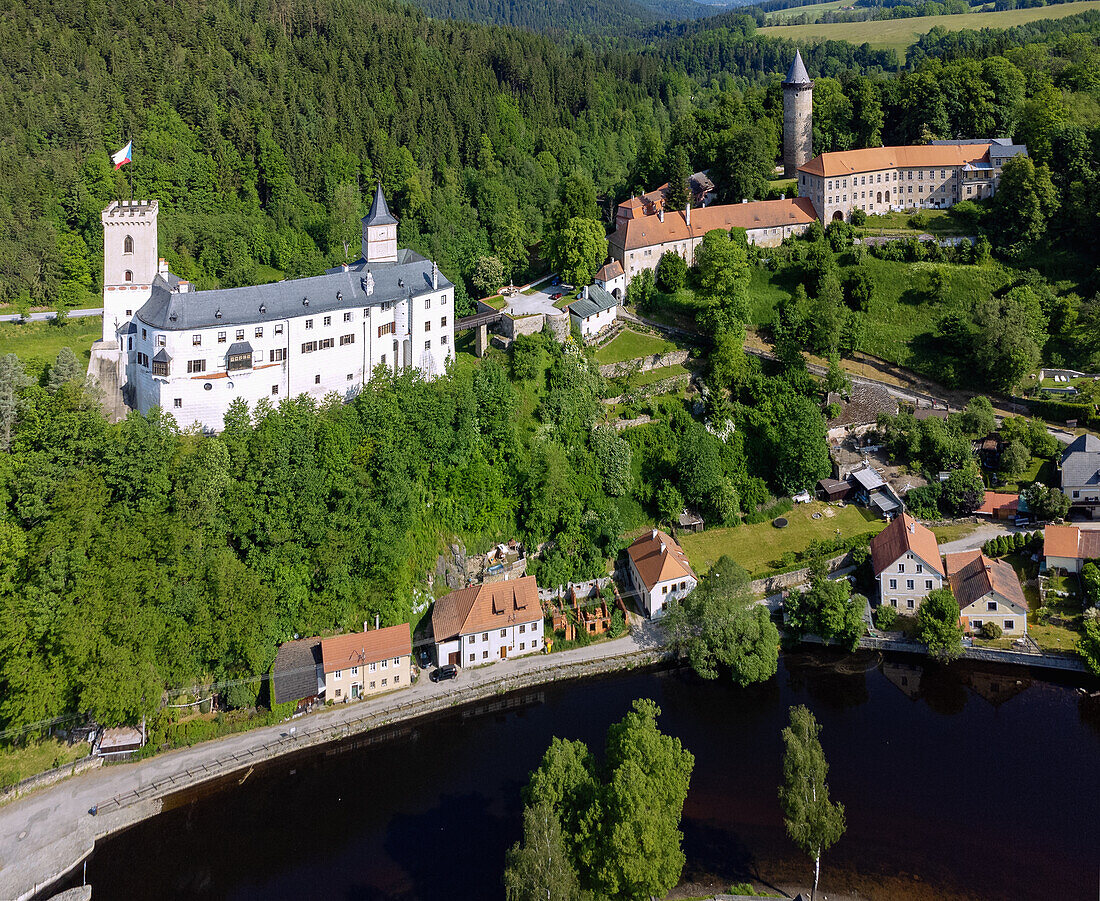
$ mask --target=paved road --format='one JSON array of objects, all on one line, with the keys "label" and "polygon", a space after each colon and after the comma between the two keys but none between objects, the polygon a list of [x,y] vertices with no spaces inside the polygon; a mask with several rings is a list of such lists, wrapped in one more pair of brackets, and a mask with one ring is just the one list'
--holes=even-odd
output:
[{"label": "paved road", "polygon": [[[43,312],[32,312],[25,318],[29,321],[48,321],[56,318],[57,313],[53,311],[47,311]],[[102,316],[103,312],[102,308],[90,309],[72,310],[68,311],[68,317]],[[11,322],[20,321],[23,317],[19,314],[5,314],[0,316],[0,322]]]},{"label": "paved road", "polygon": [[[18,898],[81,858],[97,832],[102,833],[128,811],[93,818],[88,810],[112,797],[206,763],[271,742],[287,732],[287,723],[237,734],[135,763],[107,766],[67,780],[0,807],[0,899]],[[623,638],[549,655],[536,655],[498,662],[493,665],[461,672],[455,682],[433,683],[424,675],[413,687],[367,701],[327,708],[293,722],[298,730],[339,724],[368,712],[383,712],[420,698],[428,700],[452,696],[458,704],[471,689],[505,675],[525,674],[567,663],[595,660],[659,647],[660,634],[656,625],[631,616],[632,632]]]}]

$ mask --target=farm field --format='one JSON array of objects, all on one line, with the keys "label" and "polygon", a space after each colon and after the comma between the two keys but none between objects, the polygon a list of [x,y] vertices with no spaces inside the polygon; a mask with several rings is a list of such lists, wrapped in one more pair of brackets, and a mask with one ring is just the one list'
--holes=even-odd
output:
[{"label": "farm field", "polygon": [[[938,26],[951,31],[990,28],[1004,28],[1045,19],[1056,19],[1078,14],[1090,10],[1100,10],[1100,0],[1081,0],[1058,5],[985,13],[970,13],[958,15],[921,17],[851,23],[818,24],[765,27],[759,30],[761,34],[795,41],[842,40],[858,45],[868,43],[873,49],[895,49],[902,59],[908,47],[921,35]],[[802,7],[801,12],[815,7]]]},{"label": "farm field", "polygon": [[796,16],[804,15],[818,17],[825,12],[838,10],[841,6],[852,5],[852,0],[831,0],[831,2],[821,3],[779,10],[768,14],[767,20],[769,24],[788,21]]},{"label": "farm field", "polygon": [[786,553],[803,551],[815,540],[822,541],[839,537],[845,538],[859,534],[876,535],[887,524],[865,509],[857,506],[833,507],[819,501],[797,506],[784,516],[788,521],[786,528],[778,529],[769,522],[725,528],[708,528],[703,532],[682,535],[679,540],[697,574],[705,573],[722,555],[727,555],[755,577],[774,569],[773,563]]}]

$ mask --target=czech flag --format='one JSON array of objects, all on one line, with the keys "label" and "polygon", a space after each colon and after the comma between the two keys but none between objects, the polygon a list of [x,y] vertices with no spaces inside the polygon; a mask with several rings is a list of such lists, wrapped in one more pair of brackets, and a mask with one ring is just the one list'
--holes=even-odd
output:
[{"label": "czech flag", "polygon": [[112,161],[114,164],[114,169],[117,170],[126,164],[131,162],[132,158],[132,140],[121,149],[112,155]]}]

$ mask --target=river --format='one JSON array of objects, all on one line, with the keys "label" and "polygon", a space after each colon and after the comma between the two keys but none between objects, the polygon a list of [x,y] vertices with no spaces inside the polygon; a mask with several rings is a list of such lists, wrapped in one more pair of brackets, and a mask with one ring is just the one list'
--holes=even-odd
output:
[{"label": "river", "polygon": [[716,886],[753,878],[762,888],[808,881],[810,866],[786,837],[775,792],[780,778],[781,731],[790,705],[807,704],[821,722],[833,797],[847,806],[848,832],[823,859],[822,890],[879,899],[1095,899],[1100,889],[1100,700],[1083,699],[1073,687],[1015,668],[922,665],[918,658],[813,652],[784,655],[778,676],[766,684],[739,690],[725,681],[704,682],[683,669],[633,672],[517,693],[493,710],[484,704],[399,728],[381,740],[358,740],[291,758],[174,800],[166,812],[98,845],[86,868],[96,901],[125,898],[188,899],[502,899],[501,874],[506,849],[520,837],[522,787],[553,735],[587,741],[599,753],[608,724],[621,718],[635,697],[652,697],[662,708],[661,726],[694,753],[696,764],[684,813],[685,882]]}]

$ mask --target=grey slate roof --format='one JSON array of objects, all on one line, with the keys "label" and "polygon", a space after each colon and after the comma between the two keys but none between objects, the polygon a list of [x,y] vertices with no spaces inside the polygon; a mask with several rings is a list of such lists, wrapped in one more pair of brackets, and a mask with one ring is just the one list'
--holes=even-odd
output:
[{"label": "grey slate roof", "polygon": [[809,76],[801,56],[800,51],[796,50],[796,56],[791,65],[786,78],[783,84],[800,85],[810,85],[812,82]]},{"label": "grey slate roof", "polygon": [[273,668],[273,687],[276,704],[312,697],[319,694],[317,667],[322,663],[321,650],[321,639],[317,637],[285,642],[279,647]]},{"label": "grey slate roof", "polygon": [[618,301],[608,292],[603,288],[597,285],[590,285],[588,289],[588,298],[577,300],[569,305],[569,309],[572,314],[582,319],[589,317],[610,309],[618,305]]},{"label": "grey slate roof", "polygon": [[253,353],[253,349],[249,341],[244,341],[242,342],[236,342],[230,345],[227,351],[227,355],[231,356],[247,354],[250,355]]},{"label": "grey slate roof", "polygon": [[398,220],[390,213],[380,183],[378,183],[372,205],[366,217],[361,220],[364,225],[373,225],[396,224]]},{"label": "grey slate roof", "polygon": [[1068,446],[1062,457],[1062,486],[1078,487],[1092,485],[1100,485],[1100,439],[1090,433],[1078,437]]},{"label": "grey slate roof", "polygon": [[158,362],[171,363],[171,356],[166,352],[166,349],[162,347],[156,353],[153,358],[153,362]]},{"label": "grey slate roof", "polygon": [[[160,275],[154,279],[151,297],[137,312],[137,318],[152,328],[181,331],[192,329],[223,327],[287,319],[313,313],[319,314],[403,300],[411,290],[411,296],[416,297],[432,290],[432,263],[410,251],[399,251],[399,263],[366,263],[360,259],[345,272],[342,268],[319,276],[255,286],[180,293],[172,290]],[[366,293],[365,283],[368,270],[374,279],[374,291],[369,297]],[[438,281],[440,289],[450,287],[451,283],[440,274]]]}]

